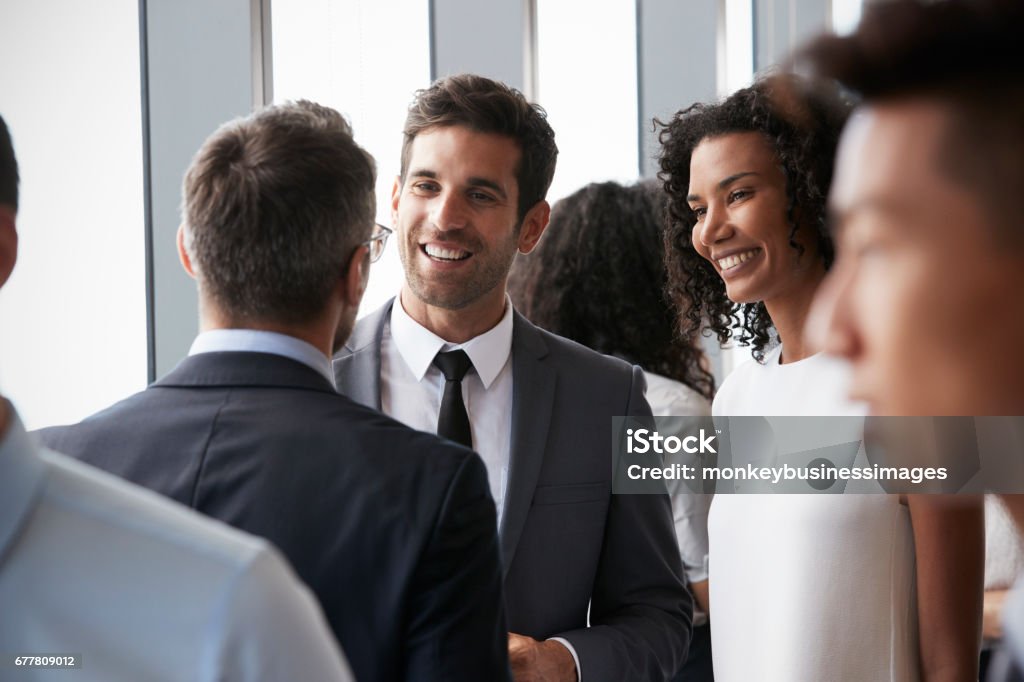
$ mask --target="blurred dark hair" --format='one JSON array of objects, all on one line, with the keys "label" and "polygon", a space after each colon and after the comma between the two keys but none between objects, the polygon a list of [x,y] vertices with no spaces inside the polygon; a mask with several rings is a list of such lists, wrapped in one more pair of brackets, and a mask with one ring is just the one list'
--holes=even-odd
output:
[{"label": "blurred dark hair", "polygon": [[7,204],[18,210],[18,192],[19,176],[17,163],[10,134],[4,119],[0,115],[0,204]]},{"label": "blurred dark hair", "polygon": [[934,2],[896,0],[867,4],[857,30],[847,37],[823,36],[804,49],[798,58],[819,75],[835,79],[869,102],[904,97],[922,97],[936,101],[947,109],[949,116],[937,163],[948,176],[982,196],[996,223],[1024,237],[1024,106],[1024,4],[1021,0],[945,0]]},{"label": "blurred dark hair", "polygon": [[698,103],[676,113],[669,122],[655,121],[661,128],[660,178],[668,195],[669,226],[665,236],[668,292],[677,309],[680,332],[685,338],[706,327],[723,344],[734,337],[734,327],[740,327],[737,339],[743,345],[752,345],[754,357],[760,361],[771,338],[772,323],[762,302],[736,304],[727,297],[724,282],[713,266],[696,252],[690,240],[696,219],[686,199],[690,181],[690,162],[693,151],[705,139],[740,132],[761,132],[774,150],[786,180],[787,212],[790,245],[802,254],[803,248],[793,239],[801,226],[817,237],[817,251],[828,269],[834,259],[834,246],[826,222],[826,202],[839,135],[851,108],[837,90],[790,75],[765,77],[716,104]]},{"label": "blurred dark hair", "polygon": [[680,381],[710,400],[714,390],[714,378],[702,365],[702,355],[693,337],[683,338],[674,333],[674,313],[664,294],[666,273],[663,261],[664,197],[656,181],[625,187],[613,182],[590,184],[556,203],[544,236],[533,255],[516,257],[507,288],[515,306],[535,324],[605,354],[614,355],[640,365],[643,369]]},{"label": "blurred dark hair", "polygon": [[459,74],[437,80],[428,88],[417,91],[408,112],[401,155],[401,181],[405,181],[413,140],[418,134],[433,127],[460,125],[477,132],[503,135],[513,139],[522,152],[516,172],[519,195],[517,210],[520,222],[529,209],[544,199],[553,177],[558,152],[553,131],[542,107],[527,101],[521,92],[495,80],[471,74]]},{"label": "blurred dark hair", "polygon": [[186,247],[196,267],[201,289],[235,320],[270,320],[287,323],[306,322],[321,314],[355,250],[369,236],[373,226],[375,169],[374,159],[354,142],[350,126],[336,110],[306,101],[271,106],[223,125],[204,142],[185,175],[182,211],[187,229]]}]

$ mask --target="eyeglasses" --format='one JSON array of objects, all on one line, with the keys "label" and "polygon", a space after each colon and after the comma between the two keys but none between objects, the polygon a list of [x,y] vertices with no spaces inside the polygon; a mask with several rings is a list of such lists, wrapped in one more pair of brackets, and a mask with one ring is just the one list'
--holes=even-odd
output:
[{"label": "eyeglasses", "polygon": [[375,223],[377,231],[367,240],[360,244],[368,246],[369,252],[369,259],[371,263],[378,261],[383,254],[388,238],[393,232],[390,228],[379,223]]}]

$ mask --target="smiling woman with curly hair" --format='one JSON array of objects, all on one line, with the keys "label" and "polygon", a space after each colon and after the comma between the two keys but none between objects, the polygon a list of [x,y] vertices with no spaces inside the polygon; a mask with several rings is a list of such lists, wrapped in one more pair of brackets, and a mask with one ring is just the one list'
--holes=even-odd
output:
[{"label": "smiling woman with curly hair", "polygon": [[[736,302],[727,296],[726,283],[711,262],[695,250],[692,239],[699,217],[688,201],[693,152],[703,140],[735,133],[753,132],[770,144],[785,185],[785,215],[788,243],[801,261],[809,248],[813,267],[820,263],[822,273],[830,267],[834,256],[832,239],[826,224],[826,201],[839,134],[850,107],[832,92],[819,88],[805,88],[794,78],[765,79],[717,104],[697,103],[679,113],[661,129],[661,175],[669,199],[668,208],[671,219],[666,236],[669,293],[680,312],[680,331],[687,336],[703,328],[714,333],[722,344],[735,337],[742,344],[752,344],[754,357],[760,361],[771,342],[773,324],[763,300]],[[789,88],[800,89],[799,96]]]},{"label": "smiling woman with curly hair", "polygon": [[[708,515],[710,602],[713,606],[714,674],[719,682],[759,679],[800,680],[869,680],[968,679],[959,673],[977,667],[977,638],[970,631],[980,608],[980,573],[970,551],[983,535],[979,502],[955,508],[932,495],[814,494],[773,495],[717,494]],[[717,417],[801,416],[864,417],[867,406],[848,400],[849,369],[806,342],[804,330],[814,297],[833,259],[833,243],[826,226],[826,204],[839,135],[849,108],[834,89],[786,75],[766,78],[716,104],[697,104],[676,114],[662,129],[661,177],[668,195],[671,223],[665,240],[670,294],[677,306],[682,334],[708,329],[723,343],[733,338],[751,346],[757,362],[741,364],[727,377],[713,400],[712,413]],[[804,448],[834,446],[831,433],[813,442],[801,441]],[[764,438],[766,457],[779,457],[770,438]],[[940,529],[957,528],[955,545]],[[938,670],[954,671],[953,676],[923,674]],[[839,492],[871,492],[848,486]]]}]

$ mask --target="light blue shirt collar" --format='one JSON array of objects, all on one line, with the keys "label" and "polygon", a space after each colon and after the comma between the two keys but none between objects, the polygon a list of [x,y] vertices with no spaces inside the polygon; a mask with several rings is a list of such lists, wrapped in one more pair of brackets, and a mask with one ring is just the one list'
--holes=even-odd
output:
[{"label": "light blue shirt collar", "polygon": [[485,389],[490,387],[508,360],[511,350],[513,327],[513,305],[506,294],[504,316],[494,327],[462,344],[449,343],[415,321],[403,308],[400,297],[395,298],[390,321],[390,334],[399,353],[417,380],[421,381],[431,366],[434,358],[439,351],[462,349],[467,353]]},{"label": "light blue shirt collar", "polygon": [[212,352],[258,352],[278,355],[294,360],[312,368],[323,376],[336,388],[335,379],[330,359],[312,345],[295,337],[271,331],[246,329],[217,329],[200,333],[194,341],[189,351],[189,356]]},{"label": "light blue shirt collar", "polygon": [[0,564],[2,564],[10,544],[17,538],[20,530],[34,506],[34,502],[44,480],[45,470],[44,462],[37,456],[37,448],[26,432],[13,406],[8,403],[9,420],[6,432],[0,434]]}]

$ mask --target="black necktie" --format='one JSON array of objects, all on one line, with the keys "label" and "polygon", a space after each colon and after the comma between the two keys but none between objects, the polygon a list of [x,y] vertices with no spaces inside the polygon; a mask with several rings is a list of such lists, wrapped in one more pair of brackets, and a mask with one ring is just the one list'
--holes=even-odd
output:
[{"label": "black necktie", "polygon": [[432,363],[441,370],[446,380],[439,415],[437,431],[438,435],[471,448],[472,444],[471,429],[462,394],[461,381],[473,363],[462,349],[448,352],[439,352]]}]

